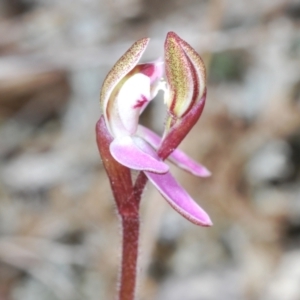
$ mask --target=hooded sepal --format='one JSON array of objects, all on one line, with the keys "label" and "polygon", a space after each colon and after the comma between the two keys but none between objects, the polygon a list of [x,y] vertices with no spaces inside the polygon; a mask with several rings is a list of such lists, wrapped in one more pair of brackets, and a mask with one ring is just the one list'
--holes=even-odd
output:
[{"label": "hooded sepal", "polygon": [[149,42],[150,38],[143,38],[134,43],[126,52],[116,63],[107,75],[103,83],[100,96],[100,102],[102,106],[103,111],[104,115],[110,97],[113,90],[117,85],[137,64],[145,50]]},{"label": "hooded sepal", "polygon": [[206,73],[204,64],[199,54],[186,42],[173,32],[168,32],[165,44],[165,66],[168,88],[168,93],[165,94],[165,101],[167,105],[170,117],[166,121],[166,134],[171,127],[177,124],[179,120],[189,112],[195,104],[200,101],[204,94],[206,87]]}]

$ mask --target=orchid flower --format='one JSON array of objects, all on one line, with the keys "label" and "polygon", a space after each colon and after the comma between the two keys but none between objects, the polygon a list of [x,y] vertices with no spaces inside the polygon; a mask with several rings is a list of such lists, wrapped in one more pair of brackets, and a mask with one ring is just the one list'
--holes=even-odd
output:
[{"label": "orchid flower", "polygon": [[[158,60],[154,62],[138,64],[149,42],[148,38],[141,39],[134,43],[122,57],[118,60],[105,79],[101,91],[100,100],[102,111],[102,115],[96,126],[97,141],[99,150],[113,190],[118,210],[123,220],[131,217],[131,223],[123,223],[127,230],[136,231],[132,226],[132,220],[138,219],[138,206],[142,191],[148,179],[174,209],[191,222],[203,226],[211,226],[212,223],[208,215],[190,196],[180,185],[171,174],[168,165],[163,161],[166,159],[196,176],[203,177],[211,176],[206,168],[189,157],[177,148],[182,140],[198,120],[204,107],[206,96],[206,75],[204,63],[196,51],[186,42],[173,32],[169,32],[166,37],[164,61]],[[164,133],[162,138],[149,129],[138,124],[140,115],[151,101],[157,94],[159,90],[163,90],[167,114]],[[140,172],[134,185],[132,184],[131,169]],[[126,265],[124,255],[129,251],[123,243],[123,257],[124,275],[126,272]],[[132,299],[125,297],[128,293],[121,286],[120,299]],[[135,239],[130,243],[138,243]],[[126,234],[125,228],[122,234]]]},{"label": "orchid flower", "polygon": [[[100,101],[106,126],[113,139],[109,147],[111,154],[116,161],[132,170],[143,171],[147,177],[175,210],[194,223],[205,226],[212,225],[208,216],[176,181],[169,171],[168,165],[158,156],[157,151],[162,142],[161,138],[149,129],[138,125],[139,115],[156,95],[159,89],[163,89],[165,93],[165,102],[168,109],[170,121],[166,121],[169,127],[173,120],[177,122],[190,111],[197,101],[199,102],[205,91],[205,68],[200,56],[185,42],[172,32],[167,35],[165,46],[165,64],[161,61],[143,64],[138,63],[149,42],[148,38],[141,39],[132,45],[129,49],[119,60],[108,74],[103,84]],[[179,150],[175,149],[168,158],[178,166],[197,176],[204,177],[209,176],[210,172],[203,166],[197,163]],[[166,69],[167,87],[165,88],[162,80],[164,64]]]}]

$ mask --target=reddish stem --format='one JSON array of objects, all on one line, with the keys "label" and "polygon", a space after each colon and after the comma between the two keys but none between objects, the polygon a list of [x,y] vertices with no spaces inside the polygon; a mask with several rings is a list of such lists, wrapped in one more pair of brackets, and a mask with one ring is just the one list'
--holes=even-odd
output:
[{"label": "reddish stem", "polygon": [[133,300],[135,295],[135,291],[137,274],[138,246],[139,236],[139,219],[138,215],[135,217],[122,217],[122,239],[123,243],[122,254],[122,266],[120,280],[119,300]]},{"label": "reddish stem", "polygon": [[134,189],[135,197],[136,201],[140,202],[142,194],[148,180],[148,179],[144,173],[145,172],[140,172],[137,177],[137,178],[135,182]]},{"label": "reddish stem", "polygon": [[109,148],[112,138],[107,129],[103,118],[102,116],[96,125],[96,131],[97,143],[104,167],[108,175],[115,200],[118,212],[121,217],[122,223],[122,263],[120,278],[119,300],[133,300],[135,293],[137,270],[138,247],[139,233],[139,203],[140,198],[137,198],[132,183],[130,170],[117,162],[110,154]]}]

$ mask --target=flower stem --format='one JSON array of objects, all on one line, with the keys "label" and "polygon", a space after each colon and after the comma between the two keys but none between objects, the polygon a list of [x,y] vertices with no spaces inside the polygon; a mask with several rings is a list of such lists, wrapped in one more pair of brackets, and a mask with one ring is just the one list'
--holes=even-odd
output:
[{"label": "flower stem", "polygon": [[139,219],[138,214],[136,217],[128,216],[122,217],[122,241],[123,245],[122,252],[122,263],[120,281],[119,300],[134,300],[137,274],[138,245],[139,237]]},{"label": "flower stem", "polygon": [[97,143],[104,167],[108,175],[115,200],[117,209],[121,219],[122,231],[122,258],[120,280],[119,296],[118,300],[134,300],[137,274],[138,244],[139,238],[139,205],[142,193],[146,183],[145,178],[141,176],[140,185],[139,183],[135,189],[133,186],[130,170],[117,162],[110,154],[109,147],[112,139],[106,127],[103,117],[101,117],[96,126],[96,131]]},{"label": "flower stem", "polygon": [[137,177],[136,181],[134,185],[134,189],[135,197],[136,201],[140,202],[142,194],[148,180],[148,179],[144,173],[145,172],[140,172],[138,176]]}]

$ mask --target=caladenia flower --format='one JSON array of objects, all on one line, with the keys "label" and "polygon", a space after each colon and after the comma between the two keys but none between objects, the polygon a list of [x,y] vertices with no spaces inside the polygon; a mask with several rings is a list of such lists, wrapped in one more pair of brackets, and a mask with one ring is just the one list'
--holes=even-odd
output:
[{"label": "caladenia flower", "polygon": [[[118,212],[122,220],[123,236],[123,243],[122,266],[120,281],[119,300],[132,300],[134,297],[139,225],[139,202],[148,178],[151,182],[174,209],[191,222],[203,226],[212,226],[211,220],[205,211],[194,201],[169,172],[169,166],[163,161],[167,159],[181,168],[199,177],[206,177],[211,174],[206,168],[189,157],[180,150],[176,148],[198,120],[203,110],[206,97],[206,76],[204,64],[201,58],[192,47],[173,32],[169,32],[166,37],[164,61],[160,60],[150,63],[138,64],[141,57],[150,39],[146,38],[136,41],[118,61],[108,74],[103,84],[100,99],[102,114],[96,126],[97,143],[104,166],[109,177]],[[167,116],[164,134],[160,137],[149,129],[138,124],[140,115],[161,88],[164,92]],[[135,181],[132,181],[131,170],[140,172]],[[162,79],[165,73],[166,81]]]}]

